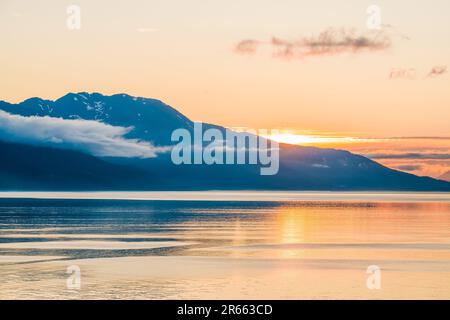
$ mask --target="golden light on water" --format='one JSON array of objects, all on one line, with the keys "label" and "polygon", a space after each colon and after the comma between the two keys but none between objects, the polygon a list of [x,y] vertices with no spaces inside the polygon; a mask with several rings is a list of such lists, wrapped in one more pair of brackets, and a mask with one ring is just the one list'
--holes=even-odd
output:
[{"label": "golden light on water", "polygon": [[305,216],[294,210],[289,210],[289,208],[281,208],[278,217],[279,242],[283,244],[293,244],[300,243],[304,241],[303,233]]}]

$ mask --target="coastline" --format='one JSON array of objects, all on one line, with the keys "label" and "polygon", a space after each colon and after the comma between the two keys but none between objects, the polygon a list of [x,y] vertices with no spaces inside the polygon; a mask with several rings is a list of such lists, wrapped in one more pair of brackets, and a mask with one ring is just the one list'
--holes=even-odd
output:
[{"label": "coastline", "polygon": [[323,191],[314,192],[308,191],[142,191],[138,192],[104,191],[96,192],[0,192],[0,199],[36,199],[59,200],[119,200],[142,201],[267,201],[271,202],[282,201],[370,201],[382,202],[384,201],[395,202],[450,202],[450,192],[390,192],[386,191],[382,192],[357,192],[351,191],[347,192]]}]

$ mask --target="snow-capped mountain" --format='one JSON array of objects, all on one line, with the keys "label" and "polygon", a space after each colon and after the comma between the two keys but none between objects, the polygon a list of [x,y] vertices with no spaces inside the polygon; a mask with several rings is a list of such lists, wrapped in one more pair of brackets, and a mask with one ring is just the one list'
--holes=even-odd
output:
[{"label": "snow-capped mountain", "polygon": [[158,100],[138,97],[134,97],[124,94],[118,94],[110,96],[105,96],[98,93],[82,93],[70,93],[54,101],[32,98],[15,105],[4,102],[0,102],[0,109],[10,113],[25,116],[47,116],[68,119],[80,119],[100,121],[114,126],[133,127],[128,137],[151,141],[157,144],[165,145],[170,143],[171,132],[178,128],[190,128],[194,123],[171,107]]},{"label": "snow-capped mountain", "polygon": [[[24,143],[0,141],[0,148],[4,162],[8,161],[8,166],[0,165],[1,189],[37,188],[48,189],[119,189],[150,190],[243,189],[347,190],[393,190],[450,191],[450,183],[426,177],[418,177],[414,175],[390,169],[362,156],[341,150],[327,149],[280,144],[280,166],[278,174],[273,176],[260,176],[258,167],[254,165],[175,165],[171,162],[169,154],[163,153],[154,158],[142,159],[138,157],[94,157],[79,150],[60,150],[47,145],[34,149]],[[119,94],[108,96],[97,93],[83,93],[70,93],[54,101],[32,98],[17,104],[12,104],[0,101],[0,109],[8,113],[27,117],[31,116],[91,120],[118,127],[131,128],[124,138],[147,142],[155,146],[171,146],[171,134],[176,129],[182,128],[192,131],[194,122],[171,107],[158,100]],[[51,154],[53,168],[46,168],[45,157]],[[14,161],[15,157],[27,157],[27,161]],[[76,165],[70,159],[74,158],[81,159]],[[205,125],[223,130],[221,126]],[[4,154],[14,149],[15,153]],[[97,173],[100,179],[93,179]],[[44,170],[47,174],[41,175]]]}]

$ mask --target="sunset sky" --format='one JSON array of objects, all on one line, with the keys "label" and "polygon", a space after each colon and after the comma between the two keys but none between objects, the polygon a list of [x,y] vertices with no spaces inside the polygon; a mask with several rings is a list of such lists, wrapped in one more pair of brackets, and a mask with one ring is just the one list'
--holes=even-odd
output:
[{"label": "sunset sky", "polygon": [[[280,141],[346,149],[369,156],[391,167],[410,172],[437,177],[450,169],[450,75],[447,69],[450,65],[450,2],[446,0],[335,1],[271,0],[136,0],[122,1],[0,0],[0,33],[2,41],[0,60],[0,100],[18,102],[33,96],[55,99],[69,92],[125,93],[163,100],[193,120],[214,123],[229,127],[242,127],[280,130],[283,135],[275,137]],[[381,31],[369,30],[366,24],[368,17],[366,10],[371,5],[378,5],[381,10]],[[71,30],[66,25],[68,5],[78,5],[81,10],[81,30]],[[341,36],[342,29],[347,36],[370,41],[351,41],[335,50]],[[288,50],[294,54],[283,55]]]}]

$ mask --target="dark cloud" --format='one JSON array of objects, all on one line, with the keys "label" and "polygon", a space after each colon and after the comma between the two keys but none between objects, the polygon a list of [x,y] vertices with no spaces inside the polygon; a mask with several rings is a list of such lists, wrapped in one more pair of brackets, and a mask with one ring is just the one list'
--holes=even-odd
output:
[{"label": "dark cloud", "polygon": [[427,77],[431,77],[431,78],[439,76],[445,74],[447,71],[447,66],[434,66],[430,71],[427,76]]},{"label": "dark cloud", "polygon": [[393,154],[377,154],[367,155],[369,158],[374,159],[413,159],[434,160],[449,160],[450,158],[450,154],[446,153],[395,153]]},{"label": "dark cloud", "polygon": [[341,30],[329,29],[319,34],[317,37],[307,38],[303,40],[303,44],[306,49],[307,54],[312,55],[334,54],[344,52],[356,52],[366,50],[374,51],[387,49],[391,46],[391,42],[387,35],[382,32],[378,32],[374,34],[366,35],[358,35],[355,31],[351,30],[350,31],[343,29]]},{"label": "dark cloud", "polygon": [[393,168],[403,171],[412,171],[421,170],[422,168],[422,166],[420,165],[400,165]]},{"label": "dark cloud", "polygon": [[380,51],[388,49],[391,45],[390,37],[384,31],[370,32],[366,34],[359,34],[354,30],[330,28],[315,36],[309,37],[303,37],[294,41],[285,40],[278,37],[273,37],[270,41],[248,40],[244,40],[237,44],[236,51],[240,53],[255,53],[257,48],[262,45],[270,48],[275,51],[273,56],[287,58],[296,57],[300,58],[310,56],[334,55],[344,53],[357,53],[365,51]]}]

